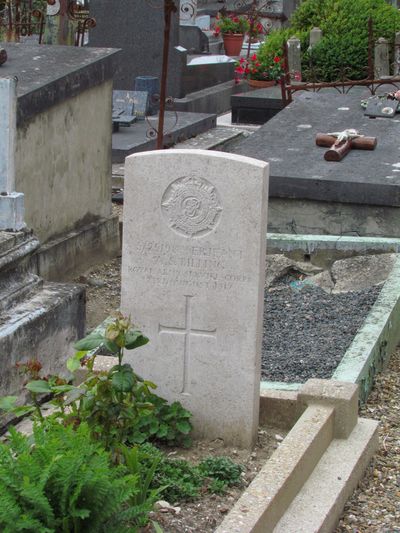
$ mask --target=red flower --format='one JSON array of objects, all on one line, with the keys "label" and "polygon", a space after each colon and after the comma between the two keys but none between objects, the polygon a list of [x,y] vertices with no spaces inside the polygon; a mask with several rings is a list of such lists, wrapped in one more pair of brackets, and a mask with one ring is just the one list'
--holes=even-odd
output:
[{"label": "red flower", "polygon": [[255,54],[254,53],[252,57],[251,55],[251,60],[254,61],[257,59],[257,55]]},{"label": "red flower", "polygon": [[276,63],[278,63],[282,60],[281,59],[279,56],[275,56],[273,60],[275,64]]},{"label": "red flower", "polygon": [[242,56],[239,60],[240,64],[242,64],[246,62],[246,59],[243,57]]}]

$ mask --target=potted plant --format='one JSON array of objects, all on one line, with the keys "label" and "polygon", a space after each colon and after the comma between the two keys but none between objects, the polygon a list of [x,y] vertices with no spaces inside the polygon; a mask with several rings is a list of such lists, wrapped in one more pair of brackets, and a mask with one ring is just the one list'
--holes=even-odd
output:
[{"label": "potted plant", "polygon": [[243,43],[245,33],[248,31],[249,27],[248,19],[244,16],[238,16],[234,15],[230,16],[225,16],[219,13],[216,18],[215,29],[215,35],[217,36],[222,35],[225,51],[228,56],[239,56]]},{"label": "potted plant", "polygon": [[247,59],[241,58],[236,65],[235,72],[236,80],[246,79],[250,86],[259,88],[272,86],[276,84],[284,72],[283,67],[283,59],[278,56],[261,56],[254,54]]}]

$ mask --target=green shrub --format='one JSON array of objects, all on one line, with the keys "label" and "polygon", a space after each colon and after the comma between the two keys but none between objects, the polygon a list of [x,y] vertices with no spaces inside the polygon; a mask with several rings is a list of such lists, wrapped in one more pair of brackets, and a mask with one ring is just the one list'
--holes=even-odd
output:
[{"label": "green shrub", "polygon": [[[92,437],[102,442],[103,446],[114,453],[114,458],[118,463],[119,449],[123,444],[139,444],[147,441],[154,440],[172,445],[190,446],[191,442],[189,434],[192,430],[191,415],[178,401],[171,404],[153,392],[156,387],[154,383],[143,379],[135,373],[131,365],[123,364],[124,350],[133,350],[146,344],[149,340],[140,331],[133,328],[129,319],[118,313],[114,321],[110,322],[104,331],[95,331],[75,344],[78,351],[67,363],[68,370],[73,373],[83,366],[87,367],[87,379],[78,386],[74,386],[57,376],[41,376],[41,364],[36,360],[27,361],[18,365],[20,371],[24,374],[28,381],[25,387],[29,393],[32,406],[16,406],[17,397],[0,397],[0,410],[11,412],[18,416],[31,415],[40,422],[44,420],[41,411],[41,398],[45,395],[53,395],[52,402],[57,408],[51,416],[54,420],[62,420],[64,424],[79,425],[83,420],[90,426]],[[103,347],[118,357],[118,363],[107,372],[97,372],[93,371],[97,350]]]},{"label": "green shrub", "polygon": [[268,57],[272,55],[282,57],[285,44],[288,40],[290,38],[294,36],[300,39],[302,53],[306,52],[309,45],[309,33],[302,31],[295,31],[290,28],[284,28],[286,29],[275,30],[271,32],[261,46],[257,54],[261,60],[265,57]]},{"label": "green shrub", "polygon": [[86,424],[80,425],[77,430],[54,423],[34,427],[33,437],[28,438],[11,429],[10,443],[0,445],[0,530],[4,533],[13,533],[24,531],[35,533],[100,532],[106,531],[121,532],[136,531],[127,524],[137,517],[137,509],[128,505],[137,490],[135,476],[127,475],[125,467],[111,467],[110,456],[98,443],[91,442],[89,429]]},{"label": "green shrub", "polygon": [[[270,51],[276,53],[279,46],[291,36],[296,35],[301,39],[303,79],[315,81],[314,77],[322,81],[334,81],[345,75],[352,79],[361,79],[366,77],[368,62],[368,19],[372,17],[374,30],[374,38],[384,37],[393,43],[395,32],[400,30],[400,12],[384,0],[304,0],[292,16],[290,28],[273,32],[267,38],[262,48],[264,54]],[[312,53],[308,53],[309,39],[309,31],[314,27],[319,27],[323,33],[323,39],[313,48]]]}]

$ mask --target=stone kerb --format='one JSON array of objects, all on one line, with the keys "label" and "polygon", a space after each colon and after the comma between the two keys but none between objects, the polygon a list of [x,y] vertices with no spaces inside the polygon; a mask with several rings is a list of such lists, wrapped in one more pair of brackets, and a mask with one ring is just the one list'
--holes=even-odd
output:
[{"label": "stone kerb", "polygon": [[171,150],[136,154],[127,158],[125,173],[125,195],[121,309],[131,317],[151,340],[132,361],[137,372],[156,383],[160,394],[170,401],[179,400],[193,413],[195,429],[198,436],[223,439],[226,443],[247,447],[254,442],[258,426],[263,296],[265,273],[265,239],[267,220],[268,164],[245,157],[198,150]]}]

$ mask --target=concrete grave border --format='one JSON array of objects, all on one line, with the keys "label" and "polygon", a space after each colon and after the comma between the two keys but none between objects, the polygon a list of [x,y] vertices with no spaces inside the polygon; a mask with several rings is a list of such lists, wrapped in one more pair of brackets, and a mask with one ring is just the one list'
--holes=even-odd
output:
[{"label": "concrete grave border", "polygon": [[[215,533],[308,533],[313,532],[328,533],[334,530],[347,500],[355,488],[378,445],[378,421],[358,418],[358,387],[354,384],[330,380],[311,379],[302,386],[294,401],[303,412],[286,437],[234,506]],[[261,401],[261,414],[265,416],[268,406]]]},{"label": "concrete grave border", "polygon": [[[290,431],[214,533],[328,533],[334,530],[347,500],[351,495],[378,446],[378,421],[358,418],[358,403],[366,399],[376,373],[386,364],[400,337],[400,255],[374,305],[331,379],[327,380],[311,379],[304,384],[262,382],[260,394],[260,425],[270,424]],[[267,249],[269,253],[293,252],[307,257],[316,254],[333,253],[339,257],[369,253],[400,252],[400,239],[298,235],[267,234]],[[111,364],[112,358],[98,356],[99,367]],[[105,328],[107,320],[98,327]]]},{"label": "concrete grave border", "polygon": [[[365,402],[373,384],[374,377],[387,363],[391,354],[400,340],[400,256],[399,256],[376,301],[343,357],[331,379],[360,384],[360,401]],[[371,253],[400,253],[400,239],[339,236],[278,234],[268,233],[267,238],[267,253],[281,253],[288,252],[308,257],[318,253],[323,262],[324,255],[333,254],[340,258],[350,254],[355,255]],[[279,391],[298,391],[302,385],[298,383],[292,383],[261,381],[261,397],[270,396],[273,401],[291,396],[279,395]]]}]

